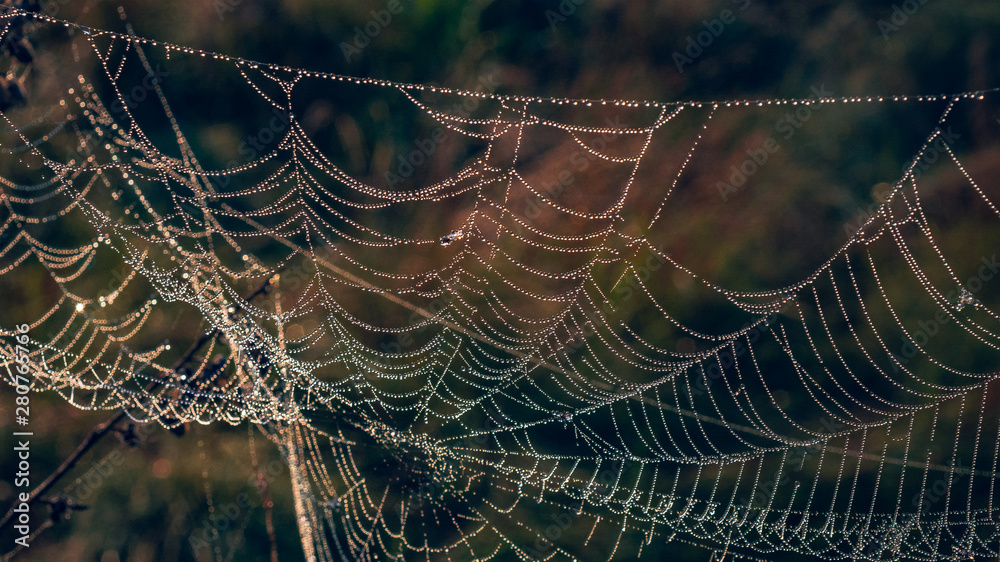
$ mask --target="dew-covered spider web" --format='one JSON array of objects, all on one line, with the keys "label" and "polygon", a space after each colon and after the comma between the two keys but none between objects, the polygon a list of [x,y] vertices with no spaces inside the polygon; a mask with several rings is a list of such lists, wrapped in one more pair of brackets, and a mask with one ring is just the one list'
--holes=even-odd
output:
[{"label": "dew-covered spider web", "polygon": [[[796,99],[670,102],[539,98],[505,94],[489,75],[473,91],[355,78],[256,62],[30,15],[39,30],[69,36],[58,95],[3,114],[0,269],[4,282],[43,285],[52,299],[30,305],[31,387],[59,394],[78,409],[127,410],[132,419],[167,425],[254,422],[272,438],[289,464],[303,549],[309,560],[600,560],[668,557],[673,545],[702,547],[705,559],[764,559],[791,552],[831,559],[967,560],[998,556],[998,377],[997,203],[1000,187],[986,165],[999,155],[997,138],[975,141],[969,123],[1000,94],[997,89],[918,96],[840,97],[818,87]],[[808,216],[838,168],[833,123],[860,122],[885,111],[912,125],[911,114],[933,114],[907,156],[848,220],[816,239],[789,279],[730,255],[748,275],[704,268],[703,251],[728,252],[736,216],[759,216],[758,229],[779,228],[783,185],[810,182],[798,204]],[[390,117],[408,120],[412,143],[387,156],[353,148],[351,139],[317,141],[309,132],[316,98],[339,111],[357,111],[376,98]],[[186,126],[196,109],[185,106],[185,88],[209,88],[229,79],[242,89],[217,93],[218,104],[244,102],[261,131],[225,156],[204,156],[210,133]],[[782,157],[810,150],[815,177],[784,177]],[[791,113],[799,121],[787,138],[775,124]],[[736,124],[748,125],[758,136],[735,138]],[[4,346],[4,365],[13,374],[14,351]]]}]

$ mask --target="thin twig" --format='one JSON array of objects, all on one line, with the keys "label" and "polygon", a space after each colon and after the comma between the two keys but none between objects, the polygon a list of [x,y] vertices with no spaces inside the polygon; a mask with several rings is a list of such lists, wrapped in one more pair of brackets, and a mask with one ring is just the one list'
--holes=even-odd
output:
[{"label": "thin twig", "polygon": [[[127,408],[105,421],[95,426],[72,454],[41,484],[32,491],[25,502],[16,502],[0,522],[0,530],[4,529],[13,521],[15,513],[14,508],[23,503],[27,503],[29,507],[35,503],[72,469],[83,456],[121,421],[125,418],[128,412]],[[214,328],[194,342],[181,358],[171,367],[171,371],[175,372],[191,360],[199,349],[206,343],[220,334],[218,328]],[[260,295],[266,293],[275,274],[273,274],[244,299],[248,302]],[[163,384],[162,381],[153,381],[146,387],[145,392],[151,392]]]}]

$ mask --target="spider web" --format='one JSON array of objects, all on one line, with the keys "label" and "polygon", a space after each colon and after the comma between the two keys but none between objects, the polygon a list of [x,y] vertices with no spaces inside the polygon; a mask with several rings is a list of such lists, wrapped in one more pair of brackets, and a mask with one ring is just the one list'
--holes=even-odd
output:
[{"label": "spider web", "polygon": [[[679,542],[734,560],[788,551],[825,558],[938,560],[998,556],[995,492],[1000,436],[995,405],[998,349],[995,274],[996,186],[966,165],[954,118],[997,96],[997,90],[926,96],[778,99],[678,102],[556,99],[497,94],[485,80],[478,92],[350,77],[266,64],[31,15],[39,25],[72,33],[73,66],[100,69],[95,76],[75,75],[50,106],[4,115],[0,273],[8,283],[43,283],[54,296],[30,320],[32,389],[57,392],[79,409],[122,409],[139,422],[257,423],[281,449],[290,469],[303,548],[308,560],[442,559],[605,560],[662,555]],[[940,111],[903,170],[829,250],[777,288],[748,287],[738,277],[708,276],[670,251],[684,235],[684,190],[722,197],[737,189],[728,170],[708,185],[694,186],[686,174],[735,119],[886,107]],[[268,116],[249,158],[218,168],[205,166],[183,125],[187,108],[171,104],[157,65],[170,62],[237,77]],[[375,173],[354,172],[347,156],[314,142],[300,106],[303,94],[354,107],[351,100],[377,96],[422,124],[418,141]],[[738,149],[733,172],[780,173]],[[965,216],[950,216],[933,200],[962,197]],[[15,350],[4,347],[4,365],[13,374]]]}]

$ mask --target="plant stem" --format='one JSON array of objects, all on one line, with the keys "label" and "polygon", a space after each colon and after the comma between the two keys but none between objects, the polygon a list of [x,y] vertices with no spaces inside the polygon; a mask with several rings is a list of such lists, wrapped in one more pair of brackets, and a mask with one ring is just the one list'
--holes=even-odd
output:
[{"label": "plant stem", "polygon": [[[125,418],[128,412],[126,408],[117,414],[93,427],[84,440],[68,458],[41,484],[32,491],[25,502],[16,502],[0,522],[0,530],[4,529],[13,521],[15,513],[14,508],[21,503],[27,503],[29,507],[35,503],[75,466],[80,459],[121,421]],[[219,335],[220,331],[216,328],[201,336],[192,344],[182,357],[176,361],[170,371],[175,372],[191,360],[200,348],[206,343]],[[244,299],[248,302],[260,295],[266,293],[273,279],[273,275],[260,285],[249,295]],[[146,387],[145,392],[149,393],[162,385],[162,381],[153,381]]]}]

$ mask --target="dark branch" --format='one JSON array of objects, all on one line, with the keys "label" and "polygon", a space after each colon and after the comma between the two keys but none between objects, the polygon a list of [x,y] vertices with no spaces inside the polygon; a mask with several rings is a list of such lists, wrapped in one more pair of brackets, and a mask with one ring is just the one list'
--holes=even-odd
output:
[{"label": "dark branch", "polygon": [[[69,472],[88,451],[106,435],[116,428],[116,425],[126,417],[128,411],[124,408],[122,411],[94,427],[71,455],[41,484],[32,491],[26,503],[30,506],[35,503]],[[179,359],[171,366],[171,371],[175,372],[192,360],[199,349],[208,342],[221,334],[216,328],[199,337]],[[244,299],[247,303],[255,298],[269,291],[274,274],[273,274]],[[4,529],[11,523],[15,514],[14,509],[20,502],[16,502],[0,522],[0,530]],[[155,390],[162,385],[162,381],[153,381],[144,389],[147,393]],[[281,267],[275,273],[281,272]]]}]

